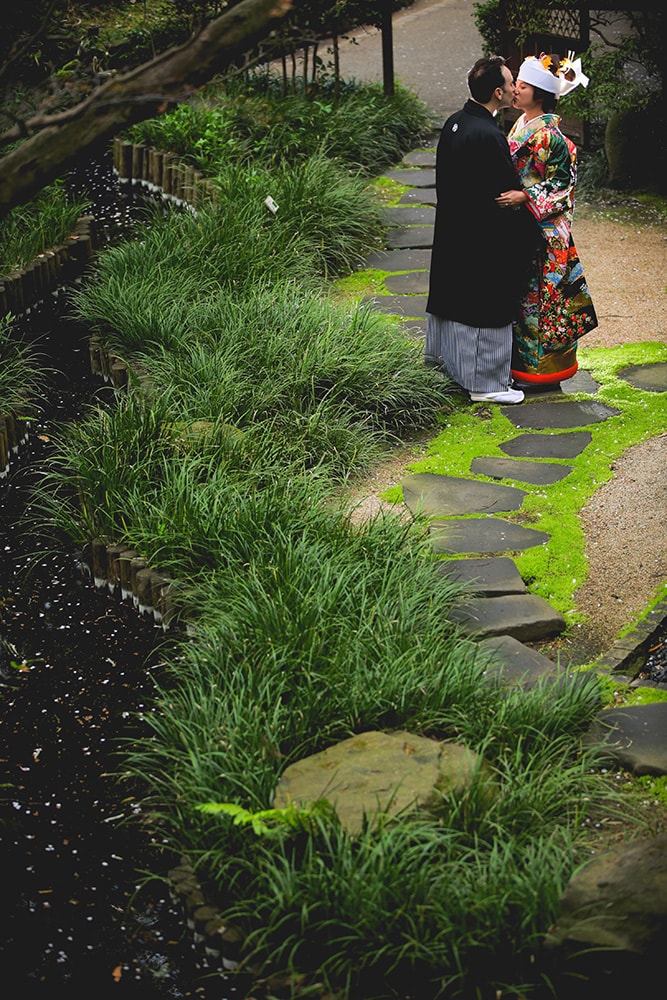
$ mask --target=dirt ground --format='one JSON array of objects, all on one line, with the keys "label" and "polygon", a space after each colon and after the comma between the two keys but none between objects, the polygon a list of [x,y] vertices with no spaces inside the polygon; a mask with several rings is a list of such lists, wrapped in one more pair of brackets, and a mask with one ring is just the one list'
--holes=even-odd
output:
[{"label": "dirt ground", "polygon": [[[580,643],[588,660],[610,648],[619,631],[636,619],[655,596],[660,586],[667,583],[667,435],[662,434],[630,449],[614,465],[614,477],[597,492],[581,512],[589,570],[588,580],[575,594],[576,607],[588,617],[585,625],[579,626],[568,642]],[[634,224],[604,220],[595,213],[583,212],[580,218],[575,217],[574,236],[597,312],[600,325],[584,339],[587,347],[609,347],[649,341],[667,342],[667,234],[662,224]],[[378,495],[403,477],[407,465],[419,458],[419,448],[426,449],[426,439],[399,449],[354,492],[358,518],[366,516],[383,507]]]}]

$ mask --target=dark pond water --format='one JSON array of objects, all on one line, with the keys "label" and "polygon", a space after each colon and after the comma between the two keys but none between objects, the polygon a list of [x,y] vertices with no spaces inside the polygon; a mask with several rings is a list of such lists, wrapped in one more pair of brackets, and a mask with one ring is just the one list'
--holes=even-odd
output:
[{"label": "dark pond water", "polygon": [[[58,423],[75,418],[89,401],[110,392],[90,371],[86,332],[68,319],[66,299],[62,296],[21,323],[21,335],[38,343],[47,363],[56,367],[40,416],[0,490],[0,812],[2,898],[0,906],[0,992],[18,1000],[35,996],[172,998],[191,997],[219,1000],[244,996],[193,943],[180,907],[173,905],[164,882],[142,878],[145,872],[165,873],[175,861],[137,825],[133,790],[117,782],[119,738],[142,735],[142,712],[149,710],[153,679],[159,675],[166,634],[152,622],[105,592],[97,591],[78,570],[77,554],[45,537],[37,520],[27,528],[24,521],[32,484],[48,465],[52,430]],[[110,179],[96,171],[103,184]]]}]

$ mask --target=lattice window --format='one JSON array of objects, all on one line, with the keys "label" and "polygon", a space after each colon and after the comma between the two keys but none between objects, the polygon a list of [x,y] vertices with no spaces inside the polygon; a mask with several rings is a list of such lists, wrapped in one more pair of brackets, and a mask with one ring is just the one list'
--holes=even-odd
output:
[{"label": "lattice window", "polygon": [[579,10],[552,9],[548,11],[548,20],[549,28],[552,34],[560,37],[579,38],[581,35],[581,15]]}]

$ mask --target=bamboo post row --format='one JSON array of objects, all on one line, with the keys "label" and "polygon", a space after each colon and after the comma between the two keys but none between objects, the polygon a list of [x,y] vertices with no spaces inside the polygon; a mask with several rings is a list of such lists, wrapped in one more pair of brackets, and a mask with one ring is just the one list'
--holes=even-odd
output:
[{"label": "bamboo post row", "polygon": [[96,537],[84,551],[83,568],[90,575],[96,590],[107,590],[113,596],[132,603],[140,615],[152,617],[165,631],[173,625],[176,618],[176,607],[173,597],[174,581],[148,564],[147,560],[137,551],[124,543],[108,543]]},{"label": "bamboo post row", "polygon": [[17,453],[21,444],[26,442],[28,434],[28,422],[17,419],[13,412],[0,415],[0,479],[5,478],[9,471],[11,457]]},{"label": "bamboo post row", "polygon": [[215,186],[211,180],[193,166],[181,160],[174,154],[140,144],[132,144],[117,138],[113,144],[113,161],[114,169],[120,181],[132,185],[139,185],[167,199],[196,210],[204,199],[215,201]]},{"label": "bamboo post row", "polygon": [[71,282],[81,274],[92,258],[97,246],[97,238],[94,216],[88,215],[79,218],[74,231],[61,245],[45,251],[24,267],[0,277],[0,315],[20,317],[42,302],[51,294],[58,294],[59,289]]}]

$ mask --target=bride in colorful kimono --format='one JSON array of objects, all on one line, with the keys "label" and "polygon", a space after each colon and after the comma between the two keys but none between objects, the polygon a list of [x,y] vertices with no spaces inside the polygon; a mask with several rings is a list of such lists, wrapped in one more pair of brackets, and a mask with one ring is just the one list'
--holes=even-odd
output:
[{"label": "bride in colorful kimono", "polygon": [[596,314],[571,232],[576,178],[576,145],[559,130],[560,117],[554,113],[558,98],[581,84],[588,85],[588,78],[582,73],[580,60],[572,61],[572,52],[565,60],[555,55],[531,56],[523,61],[517,76],[513,106],[522,112],[508,134],[510,150],[522,185],[523,191],[506,191],[496,199],[501,207],[513,208],[525,202],[536,219],[544,237],[544,244],[535,261],[530,284],[513,327],[513,353],[511,371],[515,386],[526,389],[554,386],[574,375],[578,366],[576,355],[578,340],[597,326]]}]

